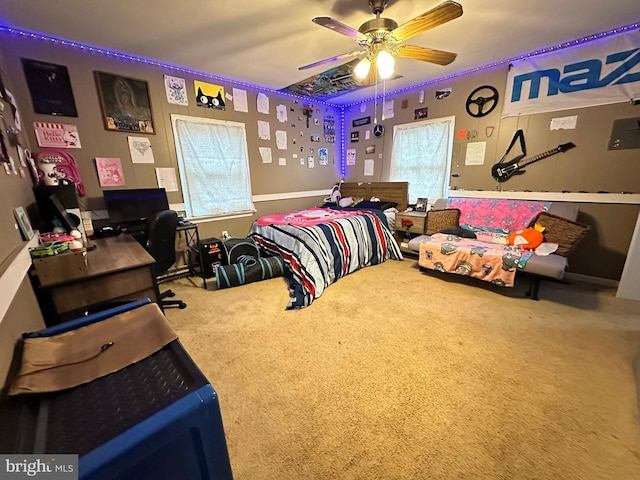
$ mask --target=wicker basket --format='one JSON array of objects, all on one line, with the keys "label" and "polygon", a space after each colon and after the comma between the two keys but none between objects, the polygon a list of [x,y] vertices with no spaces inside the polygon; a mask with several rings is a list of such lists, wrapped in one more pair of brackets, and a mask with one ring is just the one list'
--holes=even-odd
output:
[{"label": "wicker basket", "polygon": [[430,235],[437,233],[444,229],[459,227],[459,219],[461,213],[459,209],[445,209],[441,210],[431,210],[427,212],[425,223],[425,234]]},{"label": "wicker basket", "polygon": [[543,232],[545,242],[554,243],[558,244],[558,248],[555,253],[565,257],[572,253],[588,232],[590,227],[549,213],[543,212],[537,218],[535,222],[538,223],[545,228]]}]

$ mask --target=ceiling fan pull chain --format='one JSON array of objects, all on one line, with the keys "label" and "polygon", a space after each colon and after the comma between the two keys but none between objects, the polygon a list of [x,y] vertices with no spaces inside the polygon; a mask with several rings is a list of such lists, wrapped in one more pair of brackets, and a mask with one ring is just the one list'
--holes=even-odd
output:
[{"label": "ceiling fan pull chain", "polygon": [[386,79],[383,79],[383,86],[382,109],[381,120],[384,121],[385,119],[385,111],[386,91]]},{"label": "ceiling fan pull chain", "polygon": [[374,115],[374,119],[373,121],[374,125],[377,124],[377,95],[378,93],[377,80],[374,85]]}]

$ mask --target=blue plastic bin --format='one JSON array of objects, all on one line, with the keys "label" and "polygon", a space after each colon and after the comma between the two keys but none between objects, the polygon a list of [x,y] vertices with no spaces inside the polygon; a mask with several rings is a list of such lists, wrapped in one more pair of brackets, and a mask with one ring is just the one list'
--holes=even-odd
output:
[{"label": "blue plastic bin", "polygon": [[[79,478],[83,480],[158,480],[233,479],[217,394],[177,339],[154,354],[117,372],[71,389],[45,394],[25,394],[6,398],[0,404],[0,422],[3,426],[3,434],[0,438],[0,450],[4,453],[79,453]],[[84,326],[148,303],[142,300],[38,331],[28,336],[50,336]]]}]

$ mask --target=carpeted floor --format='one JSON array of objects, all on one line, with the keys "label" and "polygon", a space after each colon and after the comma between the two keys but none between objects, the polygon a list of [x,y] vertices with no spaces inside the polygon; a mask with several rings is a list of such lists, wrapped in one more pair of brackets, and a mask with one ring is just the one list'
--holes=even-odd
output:
[{"label": "carpeted floor", "polygon": [[522,298],[527,285],[503,289],[451,275],[422,274],[411,259],[366,268],[338,281],[307,309],[285,312],[288,294],[284,279],[278,278],[224,290],[207,291],[181,279],[170,286],[188,305],[186,310],[167,309],[166,314],[181,341],[219,394],[232,466],[236,480],[389,479],[640,479],[640,429],[633,364],[640,349],[640,302],[615,299],[612,290],[584,284],[542,283],[540,302]]}]

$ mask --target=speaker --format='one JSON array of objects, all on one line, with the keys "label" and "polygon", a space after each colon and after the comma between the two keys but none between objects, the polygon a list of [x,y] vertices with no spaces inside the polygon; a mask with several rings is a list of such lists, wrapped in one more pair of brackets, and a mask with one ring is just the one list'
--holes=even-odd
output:
[{"label": "speaker", "polygon": [[199,252],[204,270],[202,273],[203,278],[210,278],[216,275],[217,267],[224,263],[224,246],[222,241],[216,238],[210,238],[206,239],[200,240],[199,245]]}]

